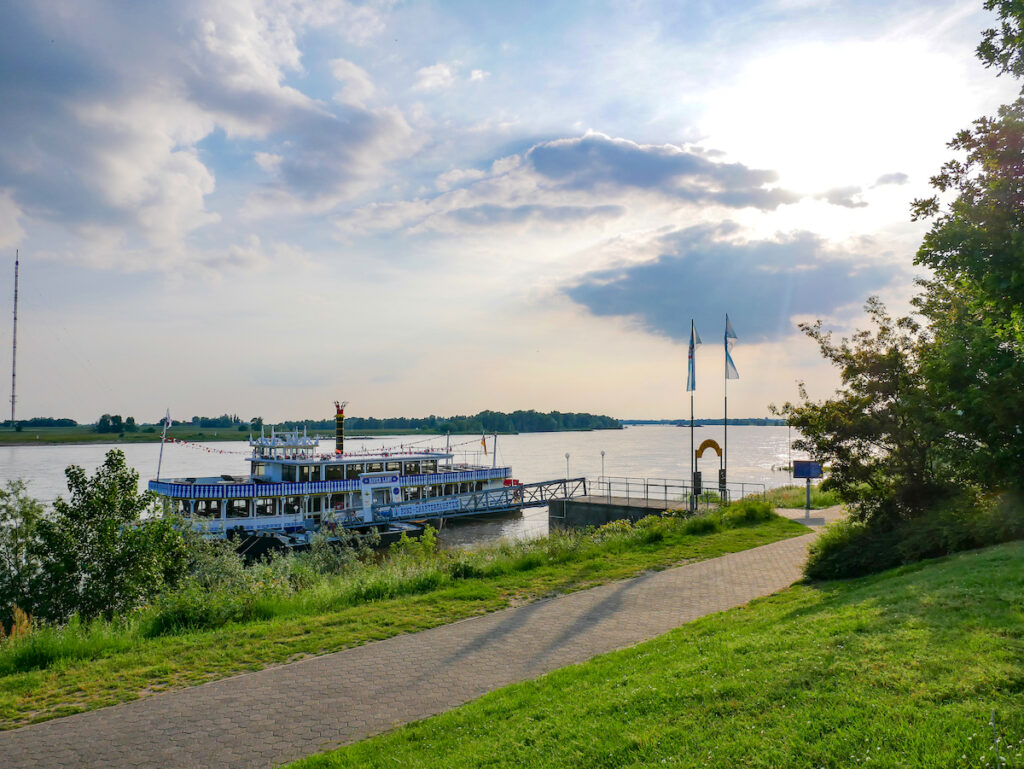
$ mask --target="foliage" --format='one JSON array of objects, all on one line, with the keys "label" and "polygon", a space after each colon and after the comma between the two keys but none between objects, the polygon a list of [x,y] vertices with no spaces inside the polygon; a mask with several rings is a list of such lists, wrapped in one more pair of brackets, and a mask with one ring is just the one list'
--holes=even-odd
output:
[{"label": "foliage", "polygon": [[915,262],[932,270],[939,285],[958,294],[975,322],[988,326],[1020,359],[1024,359],[1024,264],[1020,257],[1024,243],[1024,98],[1000,108],[996,118],[984,117],[974,121],[973,130],[961,130],[948,145],[964,158],[948,161],[931,181],[939,194],[954,193],[955,197],[943,208],[938,195],[914,202],[914,218],[935,218],[917,254]]},{"label": "foliage", "polygon": [[[886,767],[975,769],[1024,765],[1024,689],[1020,685],[1024,656],[1024,619],[1019,598],[1024,590],[1024,542],[851,582],[813,586],[801,585],[747,605],[697,620],[655,639],[495,691],[479,699],[438,715],[291,765],[292,769],[411,766],[421,769],[475,767],[715,767]],[[1005,764],[996,760],[990,721],[995,710]]]},{"label": "foliage", "polygon": [[[788,485],[768,490],[765,494],[766,499],[777,508],[792,509],[803,509],[806,505],[806,487],[802,485]],[[811,485],[811,509],[823,509],[840,504],[842,500],[836,492],[823,489],[820,484]]]},{"label": "foliage", "polygon": [[50,621],[66,621],[73,613],[89,619],[99,616],[109,617],[131,610],[152,598],[166,585],[174,583],[186,569],[187,553],[183,538],[170,519],[146,517],[153,513],[153,498],[150,492],[138,493],[138,473],[128,466],[121,450],[111,450],[95,474],[89,478],[81,467],[71,465],[66,470],[70,499],[59,498],[54,502],[52,514],[42,517],[37,524],[37,536],[28,549],[29,556],[38,562],[38,570],[31,582],[32,604],[38,616]]},{"label": "foliage", "polygon": [[31,428],[44,427],[76,427],[78,424],[74,419],[66,418],[36,417],[24,420],[17,420],[15,424],[19,427],[27,427]]},{"label": "foliage", "polygon": [[801,329],[818,343],[822,355],[839,369],[842,386],[835,396],[822,402],[810,402],[801,386],[802,404],[785,403],[779,410],[802,435],[793,445],[830,466],[830,473],[821,488],[835,491],[853,507],[853,517],[888,527],[903,519],[920,515],[951,489],[948,477],[937,461],[943,436],[932,415],[936,411],[920,366],[921,351],[928,341],[917,322],[910,318],[892,319],[878,298],[870,298],[865,308],[875,325],[875,331],[862,330],[836,344],[830,332],[823,332],[821,322],[800,325]]},{"label": "foliage", "polygon": [[944,502],[924,518],[885,529],[849,519],[832,523],[812,544],[804,572],[806,577],[817,580],[842,579],[867,575],[898,566],[978,547],[1024,538],[1024,512],[1018,496],[1005,494],[989,499],[980,499],[965,493]]},{"label": "foliage", "polygon": [[[423,418],[396,417],[392,418],[346,417],[346,427],[352,431],[367,430],[377,431],[414,429],[434,433],[503,433],[606,429],[621,429],[621,423],[612,417],[578,413],[552,411],[548,413],[519,410],[509,413],[486,410],[472,416],[439,417],[435,415]],[[335,430],[335,420],[302,420],[285,424],[317,430]]]},{"label": "foliage", "polygon": [[934,427],[944,438],[939,449],[942,456],[941,464],[950,479],[962,487],[978,486],[982,488],[1021,488],[1024,483],[1024,436],[1021,432],[1021,416],[1024,412],[1024,362],[1010,344],[1002,340],[993,325],[980,321],[962,292],[952,291],[938,282],[925,283],[925,293],[916,301],[922,312],[932,320],[932,338],[921,356],[922,375],[934,406],[931,416]]},{"label": "foliage", "polygon": [[43,515],[43,504],[26,494],[26,484],[20,480],[10,480],[0,491],[0,628],[13,622],[13,615],[18,605],[31,606],[31,585],[38,572],[38,563],[31,553],[31,549],[37,542],[38,525]]},{"label": "foliage", "polygon": [[1024,9],[1019,0],[985,0],[984,6],[987,11],[996,11],[999,22],[998,28],[991,28],[984,31],[982,40],[977,49],[977,54],[986,67],[995,67],[1002,73],[1010,74],[1018,78],[1024,76]]},{"label": "foliage", "polygon": [[105,434],[114,433],[118,434],[126,432],[135,432],[139,429],[134,418],[130,416],[126,419],[122,419],[121,415],[102,414],[95,428],[96,432]]}]

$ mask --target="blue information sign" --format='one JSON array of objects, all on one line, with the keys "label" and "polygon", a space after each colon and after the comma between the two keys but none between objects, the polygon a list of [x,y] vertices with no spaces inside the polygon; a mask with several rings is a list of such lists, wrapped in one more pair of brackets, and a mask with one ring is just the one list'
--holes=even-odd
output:
[{"label": "blue information sign", "polygon": [[819,478],[823,477],[823,471],[822,466],[819,462],[803,460],[793,460],[793,477],[806,479]]}]

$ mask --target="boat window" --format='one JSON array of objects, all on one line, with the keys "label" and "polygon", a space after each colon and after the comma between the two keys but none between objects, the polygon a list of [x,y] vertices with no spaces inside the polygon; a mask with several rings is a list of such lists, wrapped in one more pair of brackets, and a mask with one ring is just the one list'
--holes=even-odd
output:
[{"label": "boat window", "polygon": [[311,467],[308,465],[299,466],[299,481],[304,482],[310,481],[310,473]]},{"label": "boat window", "polygon": [[264,463],[254,462],[252,464],[252,475],[255,477],[261,477],[265,476],[266,471],[266,467]]},{"label": "boat window", "polygon": [[420,473],[420,461],[410,461],[405,463],[404,475],[415,475]]},{"label": "boat window", "polygon": [[366,471],[370,473],[384,472],[384,467],[382,462],[375,462],[373,463],[367,463],[366,467]]},{"label": "boat window", "polygon": [[397,461],[388,461],[385,466],[386,471],[391,472],[401,472],[401,463]]},{"label": "boat window", "polygon": [[437,472],[437,460],[426,460],[422,462],[421,469],[422,473],[426,474],[435,473]]},{"label": "boat window", "polygon": [[282,480],[285,482],[295,482],[297,479],[297,467],[293,465],[282,465]]},{"label": "boat window", "polygon": [[336,481],[343,480],[345,476],[344,472],[345,468],[344,465],[330,464],[325,466],[326,474],[326,480],[331,481]]},{"label": "boat window", "polygon": [[364,467],[362,463],[346,464],[346,478],[350,480],[358,479],[359,475],[364,471]]}]

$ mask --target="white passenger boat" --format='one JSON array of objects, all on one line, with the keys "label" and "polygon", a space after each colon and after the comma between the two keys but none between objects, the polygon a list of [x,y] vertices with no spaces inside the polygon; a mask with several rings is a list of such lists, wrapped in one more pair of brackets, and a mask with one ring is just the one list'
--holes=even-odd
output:
[{"label": "white passenger boat", "polygon": [[[249,475],[163,479],[151,480],[147,486],[163,500],[165,512],[179,514],[201,530],[218,537],[238,533],[315,531],[324,526],[354,528],[373,527],[400,519],[442,517],[461,508],[459,495],[497,490],[519,484],[511,479],[511,468],[492,462],[491,466],[455,462],[455,454],[448,450],[384,450],[378,453],[344,452],[344,404],[336,403],[336,451],[327,454],[319,450],[320,437],[309,437],[305,431],[271,432],[250,438]],[[505,510],[517,508],[515,504],[503,504]],[[491,503],[489,512],[498,512]]]}]

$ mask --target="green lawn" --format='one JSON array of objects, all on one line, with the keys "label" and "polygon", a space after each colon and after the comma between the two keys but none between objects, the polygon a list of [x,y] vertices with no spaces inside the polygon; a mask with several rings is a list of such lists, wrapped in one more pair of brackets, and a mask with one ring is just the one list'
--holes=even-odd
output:
[{"label": "green lawn", "polygon": [[776,516],[770,521],[702,534],[685,533],[687,522],[665,523],[671,529],[660,541],[637,541],[625,548],[615,539],[586,551],[586,556],[569,562],[546,562],[537,554],[527,555],[515,569],[486,578],[448,579],[428,592],[330,609],[332,599],[322,591],[310,597],[303,594],[276,603],[274,619],[232,624],[216,629],[149,638],[115,628],[94,630],[83,641],[84,648],[97,650],[75,660],[63,658],[41,669],[24,670],[25,665],[0,653],[0,668],[23,671],[0,676],[0,729],[127,701],[148,693],[194,684],[315,654],[320,654],[493,611],[518,603],[635,575],[647,569],[661,569],[686,561],[710,558],[806,533],[805,527]]},{"label": "green lawn", "polygon": [[[637,767],[641,766],[732,767],[1024,767],[1024,541],[922,563],[851,582],[801,585],[743,607],[696,621],[652,641],[498,691],[447,713],[291,766],[295,769],[334,767]],[[995,760],[994,733],[998,738],[1003,764]]]}]

